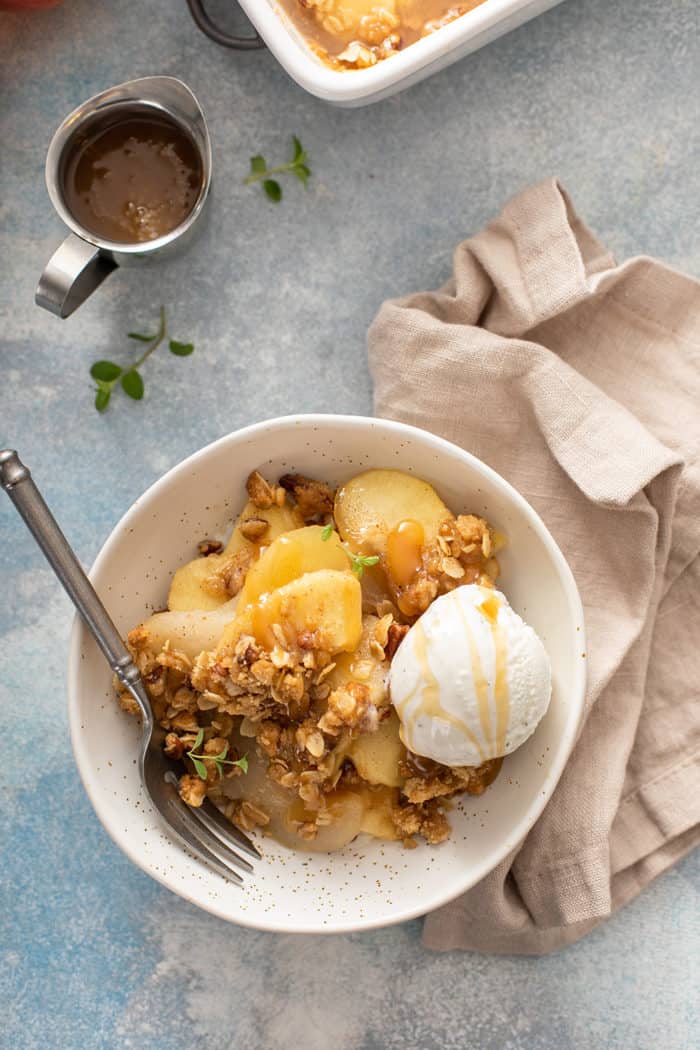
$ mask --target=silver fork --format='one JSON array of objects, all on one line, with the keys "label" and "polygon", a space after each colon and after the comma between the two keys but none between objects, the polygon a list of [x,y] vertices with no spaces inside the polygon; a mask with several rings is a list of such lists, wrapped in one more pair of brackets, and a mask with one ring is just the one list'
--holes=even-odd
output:
[{"label": "silver fork", "polygon": [[140,708],[142,719],[142,738],[139,759],[139,769],[146,792],[154,807],[181,845],[225,878],[242,885],[243,880],[235,869],[253,872],[253,867],[241,852],[258,859],[261,855],[247,836],[230,824],[209,800],[197,808],[187,806],[178,794],[178,766],[165,755],[162,748],[165,731],[155,723],[142,678],[110,617],[32,479],[29,471],[13,450],[0,451],[0,483],[10,497],[120,682],[128,689]]}]

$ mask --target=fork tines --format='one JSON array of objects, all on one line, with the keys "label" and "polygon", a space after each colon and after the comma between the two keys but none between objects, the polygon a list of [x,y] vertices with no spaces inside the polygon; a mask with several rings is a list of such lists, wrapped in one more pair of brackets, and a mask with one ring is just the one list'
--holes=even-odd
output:
[{"label": "fork tines", "polygon": [[[190,807],[175,793],[168,798],[166,818],[170,826],[186,847],[221,875],[239,885],[244,883],[236,869],[250,873],[254,871],[252,864],[240,853],[244,852],[253,858],[261,858],[259,851],[244,833],[229,823],[210,801],[206,799],[202,807]],[[178,780],[173,774],[168,774],[165,780]]]}]

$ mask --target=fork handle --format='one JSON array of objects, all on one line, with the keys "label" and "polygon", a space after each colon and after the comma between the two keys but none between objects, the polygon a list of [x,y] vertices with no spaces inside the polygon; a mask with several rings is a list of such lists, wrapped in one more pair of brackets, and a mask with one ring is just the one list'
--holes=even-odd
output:
[{"label": "fork handle", "polygon": [[21,461],[15,450],[0,451],[0,482],[28,527],[62,585],[119,679],[129,690],[142,707],[147,703],[141,677],[119,633],[35,484],[28,469]]}]

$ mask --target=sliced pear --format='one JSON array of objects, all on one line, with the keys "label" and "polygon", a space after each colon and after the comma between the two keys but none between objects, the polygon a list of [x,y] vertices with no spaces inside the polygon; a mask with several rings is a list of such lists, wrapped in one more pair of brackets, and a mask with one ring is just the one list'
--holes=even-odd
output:
[{"label": "sliced pear", "polygon": [[335,658],[335,666],[326,679],[333,690],[351,681],[356,681],[368,686],[370,693],[370,702],[379,708],[388,706],[389,701],[387,679],[388,681],[389,664],[388,660],[378,658],[372,650],[372,642],[378,618],[368,614],[363,617],[362,634],[359,644],[353,652],[338,654]]},{"label": "sliced pear", "polygon": [[172,578],[168,599],[168,609],[173,612],[190,611],[212,611],[218,608],[228,600],[226,594],[222,591],[218,593],[206,582],[212,578],[217,568],[223,564],[225,558],[220,554],[195,559],[178,569]]},{"label": "sliced pear", "polygon": [[349,790],[337,790],[327,797],[327,806],[331,819],[329,824],[318,828],[315,838],[305,842],[297,833],[297,821],[314,820],[316,814],[312,811],[305,811],[303,803],[299,800],[291,806],[281,827],[276,828],[273,833],[278,840],[296,850],[312,852],[334,852],[349,844],[360,833],[365,813],[364,798],[359,794]]},{"label": "sliced pear", "polygon": [[[258,558],[260,551],[271,545],[280,536],[303,526],[303,521],[297,510],[287,505],[260,510],[250,501],[244,508],[238,519],[228,544],[222,553],[194,559],[177,570],[171,584],[168,600],[168,608],[172,611],[199,610],[212,610],[227,602],[229,598],[223,590],[217,591],[216,587],[207,586],[207,582],[226,561],[241,550],[249,550],[254,558]],[[255,541],[247,539],[241,531],[241,525],[252,518],[263,519],[269,523],[266,531]]]},{"label": "sliced pear", "polygon": [[251,634],[263,648],[271,650],[280,643],[273,628],[279,624],[289,645],[326,650],[331,653],[350,652],[357,648],[362,635],[361,588],[358,579],[348,571],[323,569],[315,572],[310,572],[271,592],[261,595],[257,601],[244,607],[240,601],[236,618],[225,628],[217,648],[222,649],[235,644],[242,634]]},{"label": "sliced pear", "polygon": [[397,470],[375,469],[357,475],[339,489],[335,501],[335,518],[341,537],[357,550],[370,555],[377,554],[386,558],[388,537],[393,534],[405,523],[414,523],[423,543],[431,542],[437,537],[439,526],[453,516],[431,485],[414,476]]},{"label": "sliced pear", "polygon": [[[274,505],[266,509],[259,509],[253,502],[248,502],[239,516],[228,544],[223,552],[223,556],[228,557],[245,548],[255,548],[257,552],[266,549],[280,536],[303,526],[303,519],[297,510],[288,504],[280,506]],[[246,539],[240,527],[252,519],[260,519],[268,522],[268,529],[255,540]]]},{"label": "sliced pear", "polygon": [[398,840],[398,834],[391,813],[392,806],[397,799],[398,791],[388,788],[364,792],[363,797],[365,804],[361,827],[361,831],[383,840]]},{"label": "sliced pear", "polygon": [[363,594],[363,606],[367,612],[375,612],[378,606],[385,600],[393,598],[392,590],[388,584],[386,572],[381,564],[375,564],[364,568],[361,579]]},{"label": "sliced pear", "polygon": [[322,569],[305,575],[260,598],[250,609],[253,636],[265,647],[271,649],[276,643],[273,624],[280,624],[293,645],[303,643],[305,647],[320,649],[332,653],[351,652],[357,648],[362,634],[361,589],[359,581],[350,572],[327,569]]},{"label": "sliced pear", "polygon": [[305,852],[331,852],[342,848],[354,839],[360,831],[365,809],[362,796],[348,791],[337,791],[328,799],[332,820],[328,826],[319,828],[315,839],[306,841],[297,832],[298,823],[315,819],[316,813],[306,811],[296,792],[281,787],[267,776],[267,761],[259,756],[253,741],[234,735],[231,742],[239,754],[248,754],[248,774],[222,781],[222,791],[225,797],[245,799],[260,807],[270,818],[270,822],[262,831],[293,850]]},{"label": "sliced pear", "polygon": [[360,776],[370,784],[397,787],[403,785],[403,778],[399,772],[399,764],[405,757],[405,748],[399,737],[399,719],[393,710],[389,717],[382,721],[374,732],[361,734],[352,741],[348,755]]},{"label": "sliced pear", "polygon": [[262,595],[273,591],[308,573],[323,569],[350,572],[350,561],[337,533],[333,532],[324,540],[325,530],[320,526],[314,525],[296,529],[279,537],[269,546],[256,564],[249,570],[241,595],[241,608],[257,601]]},{"label": "sliced pear", "polygon": [[184,652],[193,662],[201,652],[215,649],[218,641],[227,624],[233,619],[238,599],[234,598],[213,610],[168,611],[154,614],[141,625],[148,633],[147,648],[155,653],[160,652],[167,641],[172,648]]}]

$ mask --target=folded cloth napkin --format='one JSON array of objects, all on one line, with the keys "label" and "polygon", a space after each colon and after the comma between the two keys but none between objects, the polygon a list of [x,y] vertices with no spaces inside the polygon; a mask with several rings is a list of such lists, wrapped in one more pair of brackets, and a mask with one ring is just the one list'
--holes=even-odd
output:
[{"label": "folded cloth napkin", "polygon": [[444,289],[384,303],[368,334],[376,413],[428,429],[471,451],[507,478],[541,514],[574,571],[585,609],[589,671],[585,720],[573,754],[550,803],[521,846],[470,892],[426,918],[423,941],[431,948],[541,954],[575,941],[700,842],[700,283],[649,258],[637,258],[619,266],[576,215],[565,192],[553,179],[516,196],[484,231],[455,249],[453,278]]}]

